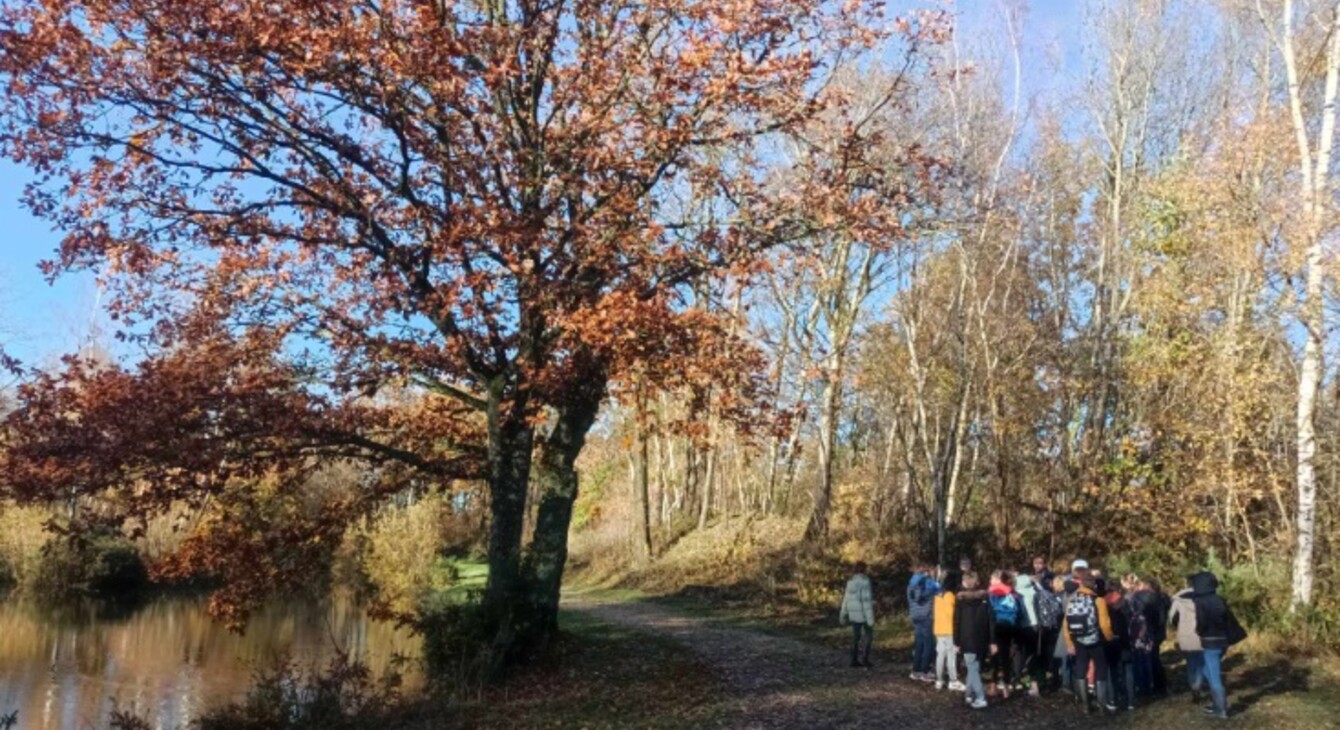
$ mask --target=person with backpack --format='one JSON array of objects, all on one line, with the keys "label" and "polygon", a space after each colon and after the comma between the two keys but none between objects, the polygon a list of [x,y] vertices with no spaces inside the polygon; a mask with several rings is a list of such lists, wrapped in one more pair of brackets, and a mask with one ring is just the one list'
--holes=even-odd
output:
[{"label": "person with backpack", "polygon": [[1196,630],[1202,646],[1204,676],[1211,693],[1212,703],[1204,708],[1206,713],[1221,719],[1228,719],[1229,713],[1226,690],[1222,677],[1222,659],[1227,649],[1245,639],[1246,633],[1228,605],[1217,592],[1219,583],[1215,575],[1207,571],[1193,576],[1191,580],[1192,596],[1196,617]]},{"label": "person with backpack", "polygon": [[1017,679],[1027,685],[1026,689],[1031,696],[1038,696],[1044,676],[1043,656],[1041,652],[1041,638],[1039,608],[1039,591],[1032,576],[1020,572],[1014,579],[1014,589],[1022,608],[1019,616],[1014,664],[1014,672]]},{"label": "person with backpack", "polygon": [[1110,709],[1122,707],[1128,710],[1135,710],[1135,695],[1134,672],[1132,661],[1132,647],[1136,621],[1133,617],[1125,591],[1136,584],[1132,576],[1128,575],[1119,581],[1114,578],[1109,584],[1105,598],[1114,634],[1105,646],[1111,681],[1113,705]]},{"label": "person with backpack", "polygon": [[933,620],[933,628],[936,639],[935,682],[937,690],[965,691],[965,686],[958,680],[957,663],[957,654],[954,641],[954,622],[956,594],[959,590],[957,574],[941,574],[942,590],[934,599]]},{"label": "person with backpack", "polygon": [[1162,642],[1166,639],[1167,616],[1164,610],[1163,596],[1155,588],[1156,581],[1132,576],[1134,589],[1128,598],[1132,619],[1132,662],[1137,693],[1147,695],[1160,693],[1166,685],[1166,680],[1160,684],[1161,662],[1158,657]]},{"label": "person with backpack", "polygon": [[921,681],[934,682],[933,666],[935,659],[935,640],[933,624],[934,599],[941,590],[939,583],[930,575],[931,569],[928,563],[920,562],[914,566],[914,571],[907,590],[907,597],[910,616],[914,630],[914,641],[911,679]]},{"label": "person with backpack", "polygon": [[1022,605],[1010,582],[1011,578],[1005,571],[997,570],[991,574],[988,592],[996,623],[995,632],[997,651],[992,657],[988,695],[995,696],[998,687],[1005,700],[1009,698],[1012,686],[1016,678],[1013,670],[1012,649],[1017,643],[1022,610]]},{"label": "person with backpack", "polygon": [[1198,705],[1203,701],[1202,690],[1205,681],[1204,674],[1203,649],[1197,632],[1195,604],[1193,600],[1194,590],[1189,586],[1193,576],[1188,576],[1188,587],[1181,591],[1173,598],[1169,618],[1169,625],[1175,632],[1175,642],[1185,662],[1187,678],[1193,702]]},{"label": "person with backpack", "polygon": [[1072,690],[1072,685],[1069,674],[1070,656],[1062,636],[1064,617],[1065,602],[1069,594],[1073,592],[1074,583],[1059,575],[1052,579],[1050,593],[1039,594],[1045,600],[1041,605],[1046,607],[1040,611],[1040,617],[1043,623],[1044,641],[1049,648],[1050,663],[1049,668],[1053,677],[1053,689]]},{"label": "person with backpack", "polygon": [[1092,668],[1099,706],[1109,711],[1115,708],[1111,700],[1109,674],[1105,644],[1114,637],[1106,602],[1095,591],[1096,580],[1088,573],[1087,565],[1074,570],[1074,578],[1077,585],[1074,593],[1066,599],[1063,636],[1072,660],[1071,675],[1077,699],[1089,710],[1090,691],[1086,677]]},{"label": "person with backpack", "polygon": [[955,649],[963,656],[966,674],[965,701],[974,709],[985,709],[988,705],[982,679],[982,661],[998,652],[997,638],[995,634],[996,620],[988,593],[978,588],[978,575],[969,570],[962,576],[962,587],[956,597],[954,614],[953,637]]},{"label": "person with backpack", "polygon": [[853,635],[853,642],[851,652],[851,667],[872,667],[870,656],[875,620],[871,582],[867,574],[867,564],[859,561],[854,567],[853,575],[847,583],[840,609],[839,622],[850,624]]}]

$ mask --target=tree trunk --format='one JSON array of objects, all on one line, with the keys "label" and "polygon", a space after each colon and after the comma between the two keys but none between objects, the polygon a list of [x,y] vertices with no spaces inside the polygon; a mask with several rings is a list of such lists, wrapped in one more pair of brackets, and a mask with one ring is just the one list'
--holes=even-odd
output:
[{"label": "tree trunk", "polygon": [[575,464],[596,417],[604,394],[604,378],[571,395],[571,400],[558,409],[556,423],[540,449],[537,477],[541,482],[541,499],[529,556],[528,592],[530,605],[534,610],[533,641],[541,647],[558,628],[558,611],[563,574],[567,558],[568,534],[574,503],[578,493],[579,477]]},{"label": "tree trunk", "polygon": [[524,409],[514,404],[509,412],[504,412],[501,386],[495,385],[491,390],[488,402],[490,523],[488,549],[489,574],[482,607],[494,630],[492,663],[495,672],[507,661],[518,644],[521,625],[528,622],[518,609],[522,592],[521,549],[534,434],[533,429],[524,417],[517,414]]},{"label": "tree trunk", "polygon": [[835,358],[828,371],[820,405],[819,430],[819,479],[815,487],[814,508],[804,536],[805,542],[814,542],[822,539],[828,535],[832,498],[833,466],[837,435],[837,421],[841,395],[842,363],[840,358]]},{"label": "tree trunk", "polygon": [[643,555],[648,561],[653,555],[653,547],[651,529],[651,514],[649,484],[650,468],[650,456],[647,433],[644,425],[640,423],[638,427],[639,455],[636,477],[636,485],[639,504],[639,524]]},{"label": "tree trunk", "polygon": [[1317,395],[1322,381],[1322,330],[1324,326],[1321,301],[1323,274],[1319,242],[1312,242],[1309,247],[1303,322],[1307,331],[1298,389],[1297,420],[1297,485],[1296,540],[1293,570],[1291,603],[1294,607],[1311,605],[1313,581],[1313,557],[1315,540],[1316,492],[1315,470],[1316,440],[1315,428]]}]

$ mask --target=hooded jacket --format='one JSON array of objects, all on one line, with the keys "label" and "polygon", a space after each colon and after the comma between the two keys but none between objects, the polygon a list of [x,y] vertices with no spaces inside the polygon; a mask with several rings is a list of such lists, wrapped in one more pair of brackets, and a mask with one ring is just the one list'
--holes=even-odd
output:
[{"label": "hooded jacket", "polygon": [[910,617],[914,623],[924,623],[932,620],[935,596],[941,592],[941,588],[938,582],[923,573],[917,573],[912,576],[908,586],[907,595]]},{"label": "hooded jacket", "polygon": [[1020,574],[1015,577],[1015,592],[1019,597],[1024,609],[1020,617],[1019,626],[1027,628],[1034,628],[1038,626],[1039,620],[1037,611],[1038,591],[1031,576]]},{"label": "hooded jacket", "polygon": [[868,576],[860,573],[848,580],[840,610],[839,621],[843,623],[853,623],[874,626],[875,620],[871,582]]},{"label": "hooded jacket", "polygon": [[1192,576],[1190,582],[1196,617],[1196,629],[1203,649],[1225,649],[1240,640],[1245,634],[1225,601],[1217,592],[1219,584],[1216,576],[1208,572],[1203,572]]},{"label": "hooded jacket", "polygon": [[987,592],[983,590],[962,590],[957,595],[955,605],[953,630],[954,644],[965,654],[974,654],[980,657],[989,655],[991,645],[996,644],[995,629],[995,616]]},{"label": "hooded jacket", "polygon": [[1176,644],[1182,652],[1200,652],[1203,648],[1197,630],[1195,605],[1192,597],[1194,592],[1189,588],[1176,594],[1172,601],[1172,606],[1169,619],[1170,625],[1175,631]]}]

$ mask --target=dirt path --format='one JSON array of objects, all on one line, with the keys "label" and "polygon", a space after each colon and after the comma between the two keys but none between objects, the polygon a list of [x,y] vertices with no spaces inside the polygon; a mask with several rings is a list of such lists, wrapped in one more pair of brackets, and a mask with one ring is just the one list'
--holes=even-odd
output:
[{"label": "dirt path", "polygon": [[[715,618],[644,602],[605,602],[576,595],[565,604],[594,620],[626,629],[669,637],[692,650],[716,675],[722,699],[717,706],[703,709],[700,726],[755,729],[868,728],[939,728],[1108,727],[1172,728],[1223,727],[1205,717],[1182,696],[1111,718],[1085,717],[1065,694],[1036,698],[1018,697],[995,704],[984,712],[966,708],[961,695],[908,679],[909,664],[887,658],[871,670],[851,669],[842,647],[821,647],[799,640],[734,626]],[[1265,726],[1246,715],[1228,723],[1234,728]]]}]

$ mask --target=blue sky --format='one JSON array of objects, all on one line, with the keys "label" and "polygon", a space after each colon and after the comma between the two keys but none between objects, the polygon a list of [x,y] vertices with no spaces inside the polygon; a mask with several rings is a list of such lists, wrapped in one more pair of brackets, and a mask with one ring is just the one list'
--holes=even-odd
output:
[{"label": "blue sky", "polygon": [[[24,186],[32,177],[27,170],[0,159],[0,342],[6,351],[30,365],[40,366],[78,348],[103,319],[98,313],[98,297],[93,276],[87,273],[62,274],[54,283],[48,283],[37,267],[40,261],[53,257],[60,235],[44,222],[35,219],[18,204]],[[1052,83],[1051,71],[1039,73],[1041,65],[1050,57],[1050,64],[1059,62],[1065,67],[1062,77],[1075,73],[1083,0],[1035,0],[1029,4],[1026,42],[1030,49],[1030,85]],[[975,30],[990,28],[999,16],[1000,0],[962,0],[957,6],[963,17],[964,40],[971,42]],[[921,6],[934,5],[933,0]]]}]

